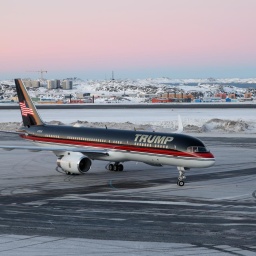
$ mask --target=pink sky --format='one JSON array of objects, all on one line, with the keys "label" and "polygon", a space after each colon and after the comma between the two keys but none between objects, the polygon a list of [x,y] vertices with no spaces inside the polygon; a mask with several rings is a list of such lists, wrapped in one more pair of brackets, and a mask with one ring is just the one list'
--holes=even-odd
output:
[{"label": "pink sky", "polygon": [[79,76],[83,78],[103,78],[106,73],[110,76],[113,69],[121,77],[133,78],[156,77],[164,76],[175,77],[256,77],[256,0],[90,0],[9,0],[1,2],[0,17],[0,78],[9,78],[17,75],[26,76],[34,75],[25,71],[47,69],[49,78],[54,78],[58,75],[65,76]]}]

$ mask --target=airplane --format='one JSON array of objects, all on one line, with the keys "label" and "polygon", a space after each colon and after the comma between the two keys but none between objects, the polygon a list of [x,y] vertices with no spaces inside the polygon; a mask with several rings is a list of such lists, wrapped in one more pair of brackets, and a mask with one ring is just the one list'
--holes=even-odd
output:
[{"label": "airplane", "polygon": [[177,133],[166,133],[143,131],[100,128],[76,127],[64,125],[59,126],[46,124],[40,116],[34,104],[31,99],[25,86],[21,79],[14,79],[16,87],[23,124],[23,125],[16,133],[22,138],[35,144],[35,146],[0,146],[0,148],[7,150],[17,149],[35,151],[52,151],[57,157],[57,168],[61,168],[62,171],[68,175],[73,174],[84,174],[90,170],[93,160],[97,160],[108,161],[107,169],[111,171],[123,171],[124,167],[122,163],[129,161],[142,162],[146,164],[158,167],[168,165],[177,167],[179,173],[177,185],[184,186],[185,172],[191,168],[205,168],[214,165],[215,161],[214,156],[199,139],[188,135]]}]

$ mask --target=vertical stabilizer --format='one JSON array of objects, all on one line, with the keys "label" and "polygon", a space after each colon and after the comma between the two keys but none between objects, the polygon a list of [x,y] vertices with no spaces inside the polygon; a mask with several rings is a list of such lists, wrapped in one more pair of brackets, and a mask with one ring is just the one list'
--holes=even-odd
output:
[{"label": "vertical stabilizer", "polygon": [[19,103],[20,108],[24,126],[31,127],[29,126],[38,125],[42,125],[44,124],[37,111],[37,110],[27,92],[26,88],[21,79],[15,79],[15,83],[18,97]]}]

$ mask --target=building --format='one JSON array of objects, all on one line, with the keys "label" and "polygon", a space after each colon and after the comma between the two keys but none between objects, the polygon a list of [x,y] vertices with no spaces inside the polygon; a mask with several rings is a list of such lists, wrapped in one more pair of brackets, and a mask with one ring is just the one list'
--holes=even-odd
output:
[{"label": "building", "polygon": [[36,80],[23,80],[24,85],[28,88],[39,88],[40,86],[40,82]]},{"label": "building", "polygon": [[31,81],[29,80],[23,80],[23,82],[26,88],[27,86],[27,88],[31,87]]},{"label": "building", "polygon": [[62,89],[65,90],[72,90],[73,85],[73,81],[67,80],[63,80],[62,83]]},{"label": "building", "polygon": [[51,89],[49,90],[53,89],[57,89],[57,80],[47,80],[47,89]]},{"label": "building", "polygon": [[55,79],[57,88],[60,88],[61,86],[60,80],[59,79]]},{"label": "building", "polygon": [[172,99],[166,98],[153,98],[152,101],[152,103],[167,103],[172,102]]},{"label": "building", "polygon": [[225,93],[217,93],[216,92],[215,97],[220,97],[222,99],[226,99],[227,98],[227,94]]},{"label": "building", "polygon": [[34,88],[39,88],[40,86],[40,82],[36,80],[32,80],[31,83],[31,87]]}]

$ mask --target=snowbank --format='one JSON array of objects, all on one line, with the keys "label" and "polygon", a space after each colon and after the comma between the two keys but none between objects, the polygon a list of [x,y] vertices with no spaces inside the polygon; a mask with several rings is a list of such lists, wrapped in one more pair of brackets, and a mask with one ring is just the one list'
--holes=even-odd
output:
[{"label": "snowbank", "polygon": [[[256,134],[256,122],[247,122],[240,120],[238,121],[223,119],[214,118],[210,120],[203,123],[198,122],[198,124],[184,124],[184,133],[191,134],[189,133],[197,134],[201,134],[203,133],[209,136],[219,134]],[[142,124],[129,122],[92,122],[77,120],[78,121],[68,124],[77,127],[89,127],[106,128],[113,129],[136,130],[148,131],[169,132],[175,132],[177,128],[177,121],[159,122],[158,123],[154,122],[146,124]],[[6,122],[4,123],[0,123],[0,130],[5,131],[14,131],[18,130],[22,123],[16,122]],[[46,123],[56,125],[65,125],[62,122],[54,120]]]}]

